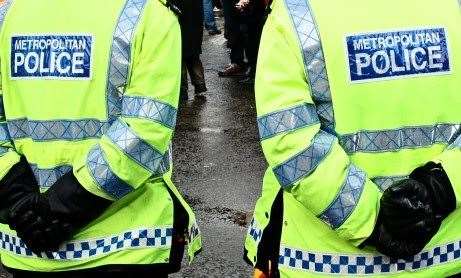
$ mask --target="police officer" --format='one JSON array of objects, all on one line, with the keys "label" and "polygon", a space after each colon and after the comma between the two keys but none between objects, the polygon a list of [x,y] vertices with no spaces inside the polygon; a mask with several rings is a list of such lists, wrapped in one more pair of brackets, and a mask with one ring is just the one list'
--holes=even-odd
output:
[{"label": "police officer", "polygon": [[458,273],[461,268],[461,210],[457,209],[461,203],[461,111],[461,69],[461,6],[457,0],[407,1],[275,0],[263,35],[256,82],[256,99],[261,142],[269,167],[265,174],[262,195],[258,201],[245,244],[246,259],[257,268],[256,276],[313,277],[333,274],[344,276],[446,277]]},{"label": "police officer", "polygon": [[162,0],[66,1],[23,1],[7,0],[0,3],[1,122],[0,193],[0,231],[1,262],[17,277],[143,277],[162,276],[179,270],[187,242],[187,254],[191,260],[201,248],[201,238],[193,213],[171,181],[171,140],[176,118],[181,66],[181,47],[179,26],[175,15]]}]

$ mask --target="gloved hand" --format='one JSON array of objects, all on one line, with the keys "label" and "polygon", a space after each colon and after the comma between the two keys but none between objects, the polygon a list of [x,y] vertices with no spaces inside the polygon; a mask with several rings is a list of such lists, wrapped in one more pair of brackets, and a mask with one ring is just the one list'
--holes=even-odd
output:
[{"label": "gloved hand", "polygon": [[420,252],[435,234],[439,229],[441,222],[436,216],[433,209],[432,200],[426,187],[418,181],[411,179],[407,179],[399,182],[386,190],[381,199],[381,205],[377,223],[373,232],[368,241],[377,248],[377,250],[384,254],[394,258],[404,258],[412,256]]},{"label": "gloved hand", "polygon": [[20,161],[14,165],[0,182],[0,223],[8,224],[8,211],[9,207],[18,201],[22,197],[32,192],[39,192],[39,188],[36,181],[35,177],[25,157],[21,157]]},{"label": "gloved hand", "polygon": [[410,175],[411,178],[425,185],[432,203],[432,207],[436,215],[436,218],[441,221],[456,209],[456,197],[449,179],[441,164],[437,164],[433,162],[430,162],[425,165],[414,170]]},{"label": "gloved hand", "polygon": [[46,192],[42,194],[34,192],[28,194],[13,205],[10,209],[9,220],[10,218],[10,228],[16,230],[19,237],[23,240],[27,247],[35,253],[39,253],[45,251],[57,251],[61,244],[72,237],[77,231],[99,216],[105,210],[109,207],[112,201],[100,197],[92,194],[80,185],[71,171],[62,177]]}]

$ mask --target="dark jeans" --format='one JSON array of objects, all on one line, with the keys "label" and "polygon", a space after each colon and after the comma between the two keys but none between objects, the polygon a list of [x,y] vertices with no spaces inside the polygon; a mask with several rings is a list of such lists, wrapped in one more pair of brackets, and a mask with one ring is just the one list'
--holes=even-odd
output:
[{"label": "dark jeans", "polygon": [[199,56],[186,57],[188,58],[183,59],[182,66],[181,90],[181,98],[186,98],[187,100],[188,78],[187,73],[189,73],[190,78],[191,82],[195,89],[195,93],[199,93],[207,91],[206,86],[203,65],[201,61]]}]

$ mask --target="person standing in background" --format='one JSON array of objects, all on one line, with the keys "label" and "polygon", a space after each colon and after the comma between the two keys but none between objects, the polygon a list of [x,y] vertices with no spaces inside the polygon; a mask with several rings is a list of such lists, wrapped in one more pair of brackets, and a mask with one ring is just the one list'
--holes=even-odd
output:
[{"label": "person standing in background", "polygon": [[216,35],[221,34],[221,32],[218,28],[216,24],[214,13],[214,5],[212,0],[203,0],[204,20],[205,29],[208,31],[209,35]]},{"label": "person standing in background", "polygon": [[184,1],[181,5],[182,13],[179,20],[182,32],[182,67],[181,90],[180,96],[181,100],[188,100],[188,80],[187,73],[189,73],[190,78],[195,90],[195,97],[204,98],[203,93],[207,91],[204,74],[204,71],[200,56],[202,52],[203,30],[204,13],[203,10],[203,0],[192,0],[188,1]]}]

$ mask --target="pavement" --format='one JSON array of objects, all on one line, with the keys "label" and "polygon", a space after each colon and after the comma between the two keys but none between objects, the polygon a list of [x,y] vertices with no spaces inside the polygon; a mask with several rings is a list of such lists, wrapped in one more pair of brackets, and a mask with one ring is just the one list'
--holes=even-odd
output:
[{"label": "pavement", "polygon": [[[249,85],[241,85],[236,80],[219,78],[216,72],[230,62],[223,35],[211,36],[205,35],[202,59],[204,66],[208,90],[205,101],[194,99],[192,86],[189,91],[190,101],[181,103],[176,131],[173,144],[174,148],[174,181],[196,213],[203,237],[203,251],[190,266],[185,258],[181,272],[170,276],[175,278],[182,277],[251,277],[252,269],[243,260],[243,242],[256,200],[260,194],[265,163],[259,144],[253,88]],[[0,271],[0,278],[9,278],[5,273]]]}]

